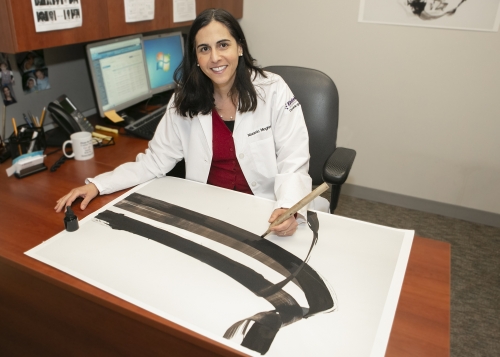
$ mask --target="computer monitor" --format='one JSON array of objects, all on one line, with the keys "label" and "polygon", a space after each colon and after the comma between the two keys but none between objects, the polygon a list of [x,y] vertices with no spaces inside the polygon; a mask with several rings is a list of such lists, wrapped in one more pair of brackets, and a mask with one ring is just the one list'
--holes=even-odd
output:
[{"label": "computer monitor", "polygon": [[138,35],[128,36],[94,43],[90,44],[86,47],[92,81],[95,92],[100,115],[104,118],[104,113],[111,110],[120,111],[125,109],[144,100],[152,97],[146,65],[142,36]]},{"label": "computer monitor", "polygon": [[153,94],[164,92],[175,88],[175,84],[173,75],[176,69],[182,61],[184,50],[184,44],[181,31],[180,32],[166,33],[147,36],[143,37],[144,48],[151,89]]}]

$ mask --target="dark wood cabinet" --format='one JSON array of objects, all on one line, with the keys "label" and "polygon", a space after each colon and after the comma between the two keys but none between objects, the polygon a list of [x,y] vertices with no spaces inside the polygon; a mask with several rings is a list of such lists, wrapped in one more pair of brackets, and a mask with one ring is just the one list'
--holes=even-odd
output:
[{"label": "dark wood cabinet", "polygon": [[48,48],[77,43],[89,42],[109,37],[107,1],[93,1],[81,0],[82,12],[82,26],[75,28],[45,32],[36,32],[31,0],[0,0],[0,29],[2,32],[0,39],[0,52],[14,53],[38,49]]},{"label": "dark wood cabinet", "polygon": [[243,0],[209,0],[211,1],[207,1],[210,3],[210,7],[219,8],[223,8],[230,12],[235,18],[239,19],[243,17]]},{"label": "dark wood cabinet", "polygon": [[[155,0],[155,16],[154,20],[129,23],[125,22],[124,0],[81,0],[82,12],[82,27],[44,32],[36,32],[32,9],[31,0],[0,0],[0,52],[13,53],[61,46],[78,43],[90,42],[109,38],[181,27],[190,25],[192,21],[179,23],[173,23],[173,0]],[[197,14],[205,9],[213,7],[223,8],[229,11],[237,18],[243,18],[243,0],[196,0],[196,8]]]}]

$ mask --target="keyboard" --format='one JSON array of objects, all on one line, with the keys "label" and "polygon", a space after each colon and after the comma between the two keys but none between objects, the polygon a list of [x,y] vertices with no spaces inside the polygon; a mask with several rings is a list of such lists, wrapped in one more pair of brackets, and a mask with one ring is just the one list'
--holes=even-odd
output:
[{"label": "keyboard", "polygon": [[139,137],[149,140],[153,138],[154,134],[159,123],[164,115],[166,111],[166,106],[164,106],[150,113],[130,124],[125,127],[125,129],[127,132]]}]

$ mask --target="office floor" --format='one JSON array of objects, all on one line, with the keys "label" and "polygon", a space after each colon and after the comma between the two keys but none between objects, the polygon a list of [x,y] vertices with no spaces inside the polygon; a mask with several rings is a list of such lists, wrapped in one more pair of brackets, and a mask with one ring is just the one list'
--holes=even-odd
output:
[{"label": "office floor", "polygon": [[416,231],[415,235],[445,241],[451,244],[452,259],[451,264],[451,356],[500,356],[500,228],[491,227],[437,215],[342,195],[335,214],[360,220],[397,228],[412,229]]}]

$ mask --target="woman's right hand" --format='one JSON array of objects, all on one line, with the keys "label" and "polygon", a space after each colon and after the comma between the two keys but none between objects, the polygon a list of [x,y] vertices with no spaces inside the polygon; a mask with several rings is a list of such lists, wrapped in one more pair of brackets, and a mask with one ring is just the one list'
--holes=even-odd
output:
[{"label": "woman's right hand", "polygon": [[81,202],[80,209],[84,210],[92,199],[96,197],[99,193],[98,189],[93,183],[89,183],[89,184],[73,189],[69,193],[58,200],[56,205],[54,208],[56,212],[60,212],[65,210],[66,206],[71,206],[74,200],[81,196],[84,200]]}]

